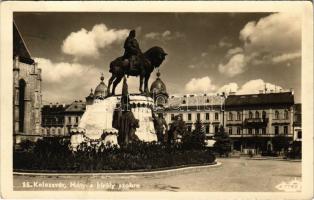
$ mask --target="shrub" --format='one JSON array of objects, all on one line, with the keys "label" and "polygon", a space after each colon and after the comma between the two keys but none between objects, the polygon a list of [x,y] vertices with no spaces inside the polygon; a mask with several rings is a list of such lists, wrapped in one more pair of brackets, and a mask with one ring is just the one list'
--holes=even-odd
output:
[{"label": "shrub", "polygon": [[231,140],[229,136],[224,130],[223,126],[221,126],[219,132],[214,135],[214,138],[216,141],[214,145],[214,151],[220,155],[220,156],[224,155],[228,157],[230,152],[231,152]]},{"label": "shrub", "polygon": [[293,141],[291,145],[290,146],[289,151],[287,151],[286,156],[287,158],[294,159],[301,159],[302,157],[302,143],[299,141]]},{"label": "shrub", "polygon": [[80,144],[84,147],[78,149],[78,151],[74,153],[69,150],[68,145],[68,141],[52,140],[41,140],[37,142],[33,152],[14,152],[14,157],[13,162],[14,169],[50,170],[54,170],[70,172],[86,171],[91,172],[95,171],[110,170],[135,170],[144,169],[148,170],[152,169],[170,167],[184,165],[196,164],[213,163],[215,159],[214,155],[210,152],[206,150],[182,150],[181,146],[175,146],[171,147],[158,144],[155,142],[148,143],[139,141],[130,144],[126,147],[122,148],[118,148],[114,146],[107,147],[103,144],[96,147],[87,143]]},{"label": "shrub", "polygon": [[272,140],[272,141],[274,148],[275,151],[279,152],[283,150],[287,150],[292,139],[286,136],[282,135],[277,135],[279,136],[275,136]]},{"label": "shrub", "polygon": [[19,150],[24,151],[31,151],[33,150],[35,146],[35,142],[33,142],[29,140],[23,140],[19,145],[20,149],[19,147]]},{"label": "shrub", "polygon": [[191,132],[185,132],[185,133],[182,137],[182,148],[187,150],[196,149],[203,149],[206,147],[205,136],[205,132],[204,127],[200,120],[197,120],[195,124],[195,129]]}]

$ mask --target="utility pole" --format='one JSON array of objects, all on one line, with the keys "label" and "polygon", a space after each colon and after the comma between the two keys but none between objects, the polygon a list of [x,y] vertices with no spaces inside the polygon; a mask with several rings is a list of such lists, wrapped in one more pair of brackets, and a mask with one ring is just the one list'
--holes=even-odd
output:
[{"label": "utility pole", "polygon": [[224,118],[225,118],[224,115],[225,107],[225,103],[226,97],[225,92],[222,92],[221,97],[223,97],[222,113],[222,115],[223,119],[222,117],[222,121],[223,131],[224,129],[225,124],[224,121],[225,121]]}]

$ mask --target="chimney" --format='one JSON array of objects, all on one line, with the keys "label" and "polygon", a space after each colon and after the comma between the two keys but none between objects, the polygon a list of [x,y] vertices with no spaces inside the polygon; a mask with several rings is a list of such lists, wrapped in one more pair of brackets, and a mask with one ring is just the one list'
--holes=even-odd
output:
[{"label": "chimney", "polygon": [[50,101],[49,107],[52,108],[52,103]]}]

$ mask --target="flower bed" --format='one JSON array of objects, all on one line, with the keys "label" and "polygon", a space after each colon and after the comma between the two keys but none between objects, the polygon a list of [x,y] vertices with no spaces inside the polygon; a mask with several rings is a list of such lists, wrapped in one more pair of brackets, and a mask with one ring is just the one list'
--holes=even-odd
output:
[{"label": "flower bed", "polygon": [[144,171],[165,168],[172,168],[178,166],[183,166],[209,164],[215,163],[215,156],[209,151],[205,149],[191,150],[184,150],[181,145],[166,146],[155,143],[147,143],[141,142],[133,143],[124,148],[110,147],[103,144],[94,148],[91,146],[87,146],[74,153],[69,150],[67,142],[61,142],[57,140],[44,140],[36,143],[31,150],[25,151],[18,151],[14,152],[13,163],[14,170],[47,170],[63,172],[90,172],[119,171],[142,170]]}]

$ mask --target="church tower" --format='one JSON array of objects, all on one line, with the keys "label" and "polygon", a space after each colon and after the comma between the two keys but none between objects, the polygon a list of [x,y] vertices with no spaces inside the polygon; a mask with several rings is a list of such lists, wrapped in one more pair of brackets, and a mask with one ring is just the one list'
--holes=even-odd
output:
[{"label": "church tower", "polygon": [[41,137],[41,108],[42,104],[41,81],[41,69],[38,68],[37,65],[32,58],[22,37],[15,23],[13,21],[13,107],[13,127],[14,143],[17,144],[24,140],[30,140],[34,141]]},{"label": "church tower", "polygon": [[156,73],[157,77],[156,79],[151,85],[150,91],[151,93],[151,97],[154,99],[155,105],[157,108],[160,107],[164,107],[168,102],[168,98],[169,96],[167,92],[166,86],[162,80],[161,81],[160,75],[161,75],[158,69],[157,75]]}]

